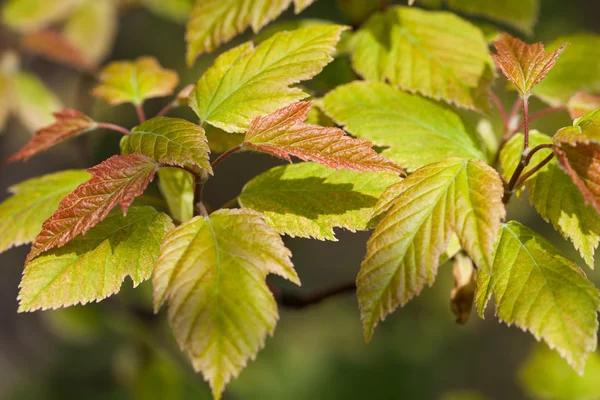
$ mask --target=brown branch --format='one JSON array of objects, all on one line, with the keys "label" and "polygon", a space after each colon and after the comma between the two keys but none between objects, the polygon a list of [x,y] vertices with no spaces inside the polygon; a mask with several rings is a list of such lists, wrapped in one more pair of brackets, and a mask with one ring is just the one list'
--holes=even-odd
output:
[{"label": "brown branch", "polygon": [[529,171],[522,175],[515,185],[515,190],[516,190],[522,186],[526,181],[526,180],[542,168],[552,160],[554,156],[554,153],[552,153],[549,155],[543,160],[538,164],[530,169]]},{"label": "brown branch", "polygon": [[242,149],[242,144],[239,144],[228,150],[223,153],[218,157],[211,163],[211,167],[214,168],[221,162],[225,159],[227,158],[234,153]]},{"label": "brown branch", "polygon": [[142,123],[146,121],[146,116],[142,105],[140,104],[136,104],[135,107],[138,118],[140,123]]},{"label": "brown branch", "polygon": [[115,124],[107,123],[97,123],[97,127],[103,129],[105,129],[115,131],[123,134],[124,135],[130,135],[130,131],[125,128]]},{"label": "brown branch", "polygon": [[332,297],[339,295],[350,293],[356,291],[356,286],[354,282],[351,282],[343,285],[322,291],[306,296],[285,292],[280,288],[272,284],[268,284],[278,304],[291,309],[301,309],[318,304]]}]

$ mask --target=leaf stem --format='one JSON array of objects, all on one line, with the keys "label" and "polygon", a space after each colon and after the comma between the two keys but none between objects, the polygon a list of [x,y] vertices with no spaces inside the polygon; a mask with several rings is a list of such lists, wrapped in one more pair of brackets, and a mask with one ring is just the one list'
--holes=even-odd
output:
[{"label": "leaf stem", "polygon": [[[532,114],[529,118],[529,122],[533,121],[545,116],[556,112],[565,111],[567,108],[564,106],[559,106],[555,107],[551,107],[544,109]],[[522,123],[515,129],[515,133],[519,132],[520,130],[524,128],[524,124]]]},{"label": "leaf stem", "polygon": [[552,160],[554,156],[554,153],[551,153],[543,160],[538,164],[522,175],[515,185],[515,190],[516,190],[522,186],[526,181],[526,180],[542,168]]},{"label": "leaf stem", "polygon": [[164,116],[173,109],[176,105],[174,102],[170,102],[160,110],[156,116]]},{"label": "leaf stem", "polygon": [[123,134],[124,135],[130,135],[130,131],[125,128],[115,124],[109,123],[97,123],[97,127],[103,129],[105,129],[115,131]]},{"label": "leaf stem", "polygon": [[528,151],[529,145],[529,112],[528,97],[523,98],[523,123],[522,123],[524,130],[524,152]]},{"label": "leaf stem", "polygon": [[285,307],[293,309],[302,309],[319,303],[332,297],[342,294],[350,293],[356,291],[356,285],[353,281],[342,285],[306,296],[285,292],[280,288],[272,284],[268,284],[278,304]]},{"label": "leaf stem", "polygon": [[211,163],[211,167],[214,169],[217,165],[225,159],[232,155],[234,153],[242,149],[243,144],[239,144],[224,152]]},{"label": "leaf stem", "polygon": [[509,122],[509,117],[507,111],[499,97],[491,90],[490,91],[490,95],[491,99],[495,105],[499,112],[503,121],[504,131],[504,136],[508,130]]},{"label": "leaf stem", "polygon": [[135,104],[135,107],[138,118],[140,123],[142,123],[146,121],[146,116],[142,104]]}]

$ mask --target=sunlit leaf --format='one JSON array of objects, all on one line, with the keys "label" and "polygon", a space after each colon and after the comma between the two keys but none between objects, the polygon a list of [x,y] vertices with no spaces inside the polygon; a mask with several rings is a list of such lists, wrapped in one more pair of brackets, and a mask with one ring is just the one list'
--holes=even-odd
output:
[{"label": "sunlit leaf", "polygon": [[155,58],[151,57],[141,57],[134,61],[126,61],[114,62],[110,64],[101,71],[99,75],[100,84],[93,89],[92,94],[103,99],[109,104],[114,105],[125,103],[141,104],[147,99],[157,97],[162,97],[170,95],[178,84],[179,78],[175,71],[167,69],[163,69]]},{"label": "sunlit leaf", "polygon": [[13,85],[15,98],[13,99],[17,115],[23,124],[31,131],[36,131],[53,123],[54,121],[53,113],[58,112],[64,108],[61,102],[57,97],[36,75],[25,72],[18,72],[11,77]]},{"label": "sunlit leaf", "polygon": [[133,128],[130,135],[124,136],[121,142],[121,146],[123,154],[140,153],[152,158],[159,163],[184,166],[189,163],[198,166],[212,174],[212,170],[209,160],[209,150],[204,130],[201,126],[179,118],[155,117]]},{"label": "sunlit leaf", "polygon": [[184,222],[190,220],[193,216],[194,181],[194,177],[188,172],[179,168],[160,168],[158,172],[159,184],[159,188],[167,203],[170,213],[177,222]]},{"label": "sunlit leaf", "polygon": [[[555,229],[564,237],[570,240],[590,267],[594,268],[594,253],[600,241],[600,216],[592,206],[586,203],[585,199],[577,187],[558,165],[555,159],[554,159],[526,181],[526,186],[528,190],[529,201],[545,220],[551,222]],[[509,179],[518,165],[523,148],[523,134],[518,134],[506,143],[500,155],[504,178]],[[530,146],[552,143],[552,138],[536,131],[530,131]],[[549,149],[535,154],[525,172],[542,161],[552,151]]]},{"label": "sunlit leaf", "polygon": [[213,51],[222,44],[228,41],[251,26],[255,33],[268,23],[276,18],[294,2],[296,14],[300,12],[315,0],[256,0],[252,1],[244,0],[204,0],[197,1],[187,26],[186,36],[187,46],[187,62],[191,66],[200,54]]},{"label": "sunlit leaf", "polygon": [[84,234],[90,229],[104,219],[115,206],[119,205],[124,215],[136,196],[141,195],[154,176],[157,169],[157,163],[150,158],[137,153],[127,155],[121,156],[114,156],[88,170],[92,178],[78,187],[61,201],[57,210],[42,226],[42,230],[33,243],[31,251],[27,258],[27,263],[44,252],[54,247],[60,247],[67,243],[79,234]]},{"label": "sunlit leaf", "polygon": [[[376,324],[399,306],[403,306],[420,292],[427,285],[432,285],[436,277],[440,257],[447,247],[453,233],[457,235],[463,248],[481,271],[490,271],[492,251],[505,210],[502,202],[503,186],[499,176],[492,168],[480,161],[451,158],[419,169],[392,189],[397,195],[395,202],[376,228],[367,245],[367,254],[357,278],[358,297],[366,340],[370,339]],[[387,203],[389,199],[381,199]]]},{"label": "sunlit leaf", "polygon": [[467,129],[459,116],[451,110],[426,99],[399,91],[384,83],[368,82],[355,82],[337,88],[328,94],[323,101],[324,110],[337,122],[345,127],[354,136],[372,141],[375,145],[388,147],[381,154],[411,171],[426,165],[452,157],[486,159],[475,138]]},{"label": "sunlit leaf", "polygon": [[267,334],[273,333],[278,316],[276,303],[265,281],[266,275],[273,272],[298,284],[299,280],[290,261],[291,254],[275,231],[266,224],[258,212],[246,210],[220,210],[207,217],[196,217],[172,231],[165,238],[153,275],[155,309],[159,308],[164,301],[169,301],[168,315],[171,327],[180,346],[189,356],[195,369],[202,372],[205,378],[210,384],[216,399],[220,398],[226,384],[244,368],[249,359],[253,359],[264,344]]},{"label": "sunlit leaf", "polygon": [[70,170],[42,176],[25,181],[8,189],[14,195],[0,204],[0,252],[12,247],[31,242],[41,230],[43,222],[53,214],[62,199],[79,185],[89,179],[90,175],[86,171]]},{"label": "sunlit leaf", "polygon": [[11,28],[20,31],[31,31],[41,29],[63,18],[69,14],[80,0],[7,0],[2,7],[2,22]]},{"label": "sunlit leaf", "polygon": [[569,113],[572,119],[576,119],[582,117],[591,112],[597,109],[600,109],[600,96],[596,96],[589,94],[585,92],[578,92],[573,96],[569,99],[567,104]]},{"label": "sunlit leaf", "polygon": [[558,38],[548,48],[555,49],[565,43],[569,43],[568,47],[558,60],[553,70],[549,72],[545,80],[534,89],[533,94],[548,103],[555,106],[567,103],[570,97],[581,90],[590,93],[600,93],[600,36],[589,34],[577,34]]},{"label": "sunlit leaf", "polygon": [[91,118],[76,110],[72,109],[67,109],[54,114],[55,120],[53,124],[38,130],[32,140],[16,153],[7,159],[8,163],[20,160],[27,160],[33,156],[50,148],[56,144],[64,141],[75,136],[96,128],[97,124]]},{"label": "sunlit leaf", "polygon": [[337,240],[334,233],[334,228],[343,228],[354,232],[368,229],[372,210],[382,192],[389,186],[401,180],[395,173],[381,173],[341,171],[337,172],[315,163],[298,163],[274,168],[256,177],[245,186],[238,200],[242,206],[262,212],[266,220],[279,233],[294,237],[315,238],[321,240]]},{"label": "sunlit leaf", "polygon": [[202,121],[231,133],[242,133],[246,131],[253,118],[270,113],[282,107],[309,96],[298,88],[292,88],[288,86],[311,78],[320,72],[332,59],[330,55],[334,50],[341,33],[346,28],[336,25],[324,25],[277,33],[256,47],[249,42],[229,50],[218,57],[213,66],[208,69],[200,79],[190,97],[189,104]]},{"label": "sunlit leaf", "polygon": [[487,276],[487,285],[478,285],[478,290],[482,290],[487,294],[480,297],[492,294],[495,299],[497,316],[509,325],[514,324],[522,329],[530,331],[538,340],[543,340],[552,348],[559,352],[577,372],[583,373],[587,353],[595,351],[596,347],[598,326],[597,313],[600,306],[599,292],[587,278],[580,268],[561,254],[552,244],[532,230],[516,222],[512,221],[501,227],[500,235],[495,251],[491,277]]},{"label": "sunlit leaf", "polygon": [[95,301],[99,301],[118,292],[125,278],[129,276],[135,286],[150,278],[163,238],[174,227],[169,217],[149,207],[132,207],[126,217],[117,211],[113,212],[102,222],[90,230],[85,236],[80,235],[60,249],[54,249],[37,258],[26,266],[20,286],[19,301],[19,311],[33,311],[39,309],[52,309]]},{"label": "sunlit leaf", "polygon": [[468,108],[487,109],[488,97],[487,88],[491,82],[492,61],[488,53],[487,42],[481,31],[476,27],[465,20],[453,14],[445,12],[430,12],[408,7],[395,7],[384,14],[376,13],[362,26],[353,39],[353,65],[356,71],[366,79],[376,81],[386,81],[407,91],[413,92]]},{"label": "sunlit leaf", "polygon": [[346,136],[343,130],[333,127],[323,127],[305,123],[308,112],[312,106],[312,102],[297,102],[265,116],[254,118],[245,136],[244,147],[268,153],[289,161],[291,154],[305,161],[315,161],[335,170],[344,169],[358,171],[383,171],[402,172],[402,169],[373,150],[371,142]]}]

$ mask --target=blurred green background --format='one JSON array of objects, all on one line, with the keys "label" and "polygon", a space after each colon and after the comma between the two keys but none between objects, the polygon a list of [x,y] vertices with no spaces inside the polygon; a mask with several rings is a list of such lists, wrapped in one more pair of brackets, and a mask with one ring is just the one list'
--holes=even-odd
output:
[{"label": "blurred green background", "polygon": [[[448,303],[453,281],[449,264],[442,266],[435,286],[379,325],[372,342],[365,345],[355,297],[348,294],[299,311],[282,309],[277,331],[255,361],[229,387],[224,398],[231,400],[300,400],[409,399],[471,400],[488,399],[600,399],[600,362],[593,356],[584,378],[577,377],[563,362],[523,331],[496,322],[491,306],[484,321],[473,315],[466,326],[456,325]],[[119,295],[97,304],[63,310],[16,314],[18,286],[27,249],[23,247],[0,254],[0,399],[210,399],[209,389],[177,349],[162,311],[157,317],[151,314],[151,294],[148,282],[133,291],[128,280]],[[119,31],[110,59],[132,59],[141,55],[152,55],[181,74],[181,85],[195,82],[217,54],[203,56],[191,70],[184,63],[184,27],[138,8],[120,16]],[[306,294],[354,280],[360,265],[369,233],[338,232],[339,242],[324,242],[284,238],[294,255],[293,259],[303,283],[302,289],[285,287]],[[25,164],[0,165],[0,200],[7,197],[6,188],[24,179],[57,170],[89,167],[118,151],[118,134],[83,137],[58,147]],[[36,57],[24,57],[23,66],[41,76],[68,106],[79,108],[98,119],[134,126],[135,114],[129,105],[110,108],[87,95],[93,79]],[[542,0],[540,19],[532,39],[549,42],[561,35],[584,31],[600,33],[600,2],[593,0]],[[226,161],[206,189],[207,202],[216,207],[236,196],[245,182],[258,173],[280,163],[267,155],[241,154]],[[509,219],[520,218],[523,223],[552,239],[564,252],[584,266],[576,251],[533,212],[527,201],[515,200],[510,204]],[[310,87],[318,94],[352,77],[343,59],[322,73]],[[0,138],[0,156],[4,158],[28,141],[29,132],[13,120]],[[319,0],[299,17],[347,22],[333,0]],[[533,123],[533,127],[549,134],[571,122],[564,112]],[[168,101],[159,99],[148,102],[146,109],[150,116]],[[502,90],[504,79],[495,86],[508,105],[516,95]],[[252,37],[247,33],[221,48],[219,52]],[[299,19],[288,10],[279,20]],[[191,112],[181,109],[175,114],[193,119]],[[600,286],[600,274],[590,271],[591,278]],[[533,99],[532,110],[546,107]]]}]

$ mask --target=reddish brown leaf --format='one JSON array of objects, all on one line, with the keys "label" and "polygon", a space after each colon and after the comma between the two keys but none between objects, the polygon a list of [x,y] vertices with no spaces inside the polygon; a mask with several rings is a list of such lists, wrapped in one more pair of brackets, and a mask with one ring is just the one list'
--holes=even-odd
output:
[{"label": "reddish brown leaf", "polygon": [[91,118],[76,110],[72,109],[67,109],[53,114],[57,122],[51,125],[38,130],[32,140],[24,146],[21,150],[10,157],[5,161],[12,162],[20,160],[27,160],[33,156],[48,149],[56,144],[89,130],[96,128],[97,124]]},{"label": "reddish brown leaf", "polygon": [[252,122],[245,137],[244,146],[250,148],[268,153],[290,161],[290,154],[306,161],[314,161],[336,170],[343,169],[358,171],[384,171],[403,172],[401,168],[391,161],[375,152],[372,148],[372,142],[352,138],[339,128],[318,126],[304,123],[312,106],[312,102],[297,102],[265,116],[255,118]]},{"label": "reddish brown leaf", "polygon": [[51,30],[45,30],[32,33],[23,37],[21,41],[22,46],[25,51],[45,57],[52,61],[68,65],[80,70],[89,71],[94,69],[95,67],[85,56],[82,52],[73,45],[69,40],[59,33]]},{"label": "reddish brown leaf", "polygon": [[104,219],[116,205],[120,205],[124,215],[136,196],[141,195],[153,178],[158,167],[155,161],[148,157],[137,153],[127,155],[111,157],[100,164],[88,170],[92,178],[78,187],[61,201],[57,210],[49,219],[44,222],[41,233],[37,237],[27,258],[27,263],[42,253],[54,247],[59,247],[65,244],[80,234],[84,234],[90,229]]},{"label": "reddish brown leaf", "polygon": [[546,53],[543,43],[537,43],[530,45],[503,32],[497,41],[493,42],[498,54],[492,54],[494,61],[504,74],[516,87],[523,97],[528,97],[533,87],[537,85],[555,65],[557,57],[565,49],[566,43],[554,52]]},{"label": "reddish brown leaf", "polygon": [[596,96],[589,94],[585,92],[578,92],[569,99],[568,104],[568,110],[570,115],[572,119],[574,119],[582,117],[588,113],[600,108],[600,96]]}]

